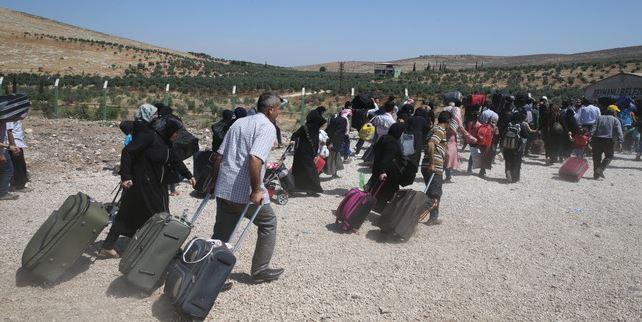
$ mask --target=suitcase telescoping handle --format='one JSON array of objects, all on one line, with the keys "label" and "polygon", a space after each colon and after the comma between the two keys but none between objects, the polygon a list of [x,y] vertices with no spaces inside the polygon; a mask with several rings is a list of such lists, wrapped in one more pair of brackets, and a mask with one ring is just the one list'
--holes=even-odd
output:
[{"label": "suitcase telescoping handle", "polygon": [[[232,251],[234,254],[239,247],[248,229],[254,221],[262,207],[262,205],[258,205],[252,216],[247,224],[239,236],[231,251]],[[233,231],[233,233],[237,231],[239,228],[243,219],[244,218],[252,203],[248,203],[245,207]]]},{"label": "suitcase telescoping handle", "polygon": [[193,226],[196,221],[201,214],[205,209],[213,193],[209,192],[208,192],[203,199],[192,217],[189,224]]},{"label": "suitcase telescoping handle", "polygon": [[435,174],[434,171],[431,175],[431,176],[428,183],[427,184],[424,190],[424,194],[426,194],[434,178]]}]

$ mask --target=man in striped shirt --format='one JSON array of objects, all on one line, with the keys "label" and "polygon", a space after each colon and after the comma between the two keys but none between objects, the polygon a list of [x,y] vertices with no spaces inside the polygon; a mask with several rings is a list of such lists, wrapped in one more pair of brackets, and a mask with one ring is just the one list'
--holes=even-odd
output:
[{"label": "man in striped shirt", "polygon": [[438,219],[439,211],[439,205],[442,194],[442,190],[444,166],[447,157],[446,150],[446,131],[450,124],[452,117],[451,112],[443,111],[438,115],[438,125],[432,129],[432,135],[427,142],[427,146],[421,169],[425,184],[429,185],[426,193],[432,201],[431,207],[427,210],[430,214],[429,219],[426,223],[428,225],[438,225],[442,221]]}]

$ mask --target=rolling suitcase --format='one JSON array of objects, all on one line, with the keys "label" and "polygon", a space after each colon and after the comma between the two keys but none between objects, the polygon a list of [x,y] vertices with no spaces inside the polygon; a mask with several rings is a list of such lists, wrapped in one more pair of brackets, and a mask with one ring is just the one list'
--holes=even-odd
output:
[{"label": "rolling suitcase", "polygon": [[354,232],[359,229],[373,208],[377,201],[376,196],[383,185],[382,181],[378,188],[373,194],[354,188],[349,191],[339,205],[335,213],[336,219],[335,223],[340,224],[341,230],[349,232]]},{"label": "rolling suitcase", "polygon": [[559,170],[559,174],[560,178],[569,181],[578,182],[589,169],[589,165],[587,159],[581,158],[574,156],[570,156],[562,165]]},{"label": "rolling suitcase", "polygon": [[192,226],[207,204],[210,196],[209,193],[198,208],[191,221],[187,221],[186,215],[180,218],[173,216],[168,213],[158,213],[151,217],[135,234],[123,255],[119,265],[120,272],[124,274],[126,280],[133,285],[149,293],[162,285],[166,270],[171,261],[179,251],[184,242],[190,234]]},{"label": "rolling suitcase", "polygon": [[73,265],[83,252],[97,237],[108,224],[109,215],[101,203],[95,202],[87,195],[80,192],[75,195],[69,196],[58,210],[54,211],[33,236],[27,245],[22,256],[22,267],[31,272],[35,277],[48,282],[55,282]]},{"label": "rolling suitcase", "polygon": [[390,202],[385,207],[377,224],[383,233],[397,236],[407,240],[413,235],[418,224],[421,218],[425,216],[425,211],[431,207],[431,199],[425,194],[434,177],[434,173],[430,179],[426,188],[423,192],[408,189],[400,190],[395,194]]},{"label": "rolling suitcase", "polygon": [[[235,252],[240,245],[248,229],[256,217],[261,207],[257,207],[250,220],[241,233],[231,251],[226,244],[218,240],[195,238],[188,244],[181,256],[173,261],[169,269],[163,293],[170,297],[171,302],[184,314],[193,318],[204,319],[209,313],[221,289],[224,285],[236,262]],[[249,208],[249,203],[245,208],[234,230],[237,231]]]}]

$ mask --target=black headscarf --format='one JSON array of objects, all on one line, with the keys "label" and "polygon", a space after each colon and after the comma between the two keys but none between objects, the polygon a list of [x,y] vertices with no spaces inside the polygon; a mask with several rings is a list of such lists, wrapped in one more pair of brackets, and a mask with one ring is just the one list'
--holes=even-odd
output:
[{"label": "black headscarf", "polygon": [[394,123],[390,128],[388,132],[388,135],[390,135],[396,139],[399,139],[406,129],[406,125],[403,123],[402,123],[396,122],[398,123]]},{"label": "black headscarf", "polygon": [[222,111],[222,119],[224,122],[228,122],[232,121],[234,117],[234,113],[230,110],[226,109]]},{"label": "black headscarf", "polygon": [[314,134],[318,137],[319,131],[320,129],[326,122],[322,115],[325,111],[325,107],[318,107],[318,108],[309,112],[306,118],[306,126],[311,136]]},{"label": "black headscarf", "polygon": [[158,112],[158,116],[160,117],[172,114],[173,112],[173,110],[168,106],[163,103],[156,103],[153,105],[157,108]]},{"label": "black headscarf", "polygon": [[414,106],[410,104],[404,104],[400,109],[398,113],[398,117],[402,118],[405,120],[409,119],[413,114]]},{"label": "black headscarf", "polygon": [[426,109],[422,108],[418,108],[414,113],[414,116],[419,116],[425,118],[427,121],[428,119],[428,111]]},{"label": "black headscarf", "polygon": [[247,111],[242,107],[238,107],[234,109],[234,112],[233,112],[236,118],[237,119],[242,118],[247,116]]}]

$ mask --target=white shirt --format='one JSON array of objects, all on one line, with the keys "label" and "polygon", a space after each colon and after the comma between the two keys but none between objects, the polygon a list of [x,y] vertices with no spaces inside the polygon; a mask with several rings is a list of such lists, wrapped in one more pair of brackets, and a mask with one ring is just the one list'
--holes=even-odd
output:
[{"label": "white shirt", "polygon": [[[15,143],[16,147],[21,148],[27,148],[27,146],[25,142],[24,133],[21,122],[19,121],[15,121],[17,122],[7,122],[6,125],[6,131],[11,130],[13,134],[15,141]],[[8,145],[8,136],[6,136],[5,140],[4,138],[4,143]]]},{"label": "white shirt", "polygon": [[390,127],[395,123],[395,119],[393,117],[390,113],[384,113],[386,114],[379,115],[374,118],[372,122],[376,129],[377,136],[380,137],[387,134],[388,132]]},{"label": "white shirt", "polygon": [[497,116],[499,115],[490,109],[485,109],[481,114],[479,117],[479,119],[480,123],[484,124],[488,123],[493,119],[497,120],[499,116]]},{"label": "white shirt", "polygon": [[265,173],[266,165],[270,152],[276,139],[276,130],[272,122],[262,113],[257,114],[239,119],[230,127],[218,151],[222,156],[215,192],[216,197],[240,204],[246,204],[250,202],[251,184],[249,165],[251,156],[257,157],[263,161],[260,177],[264,204],[269,204],[269,195],[262,182]]}]

